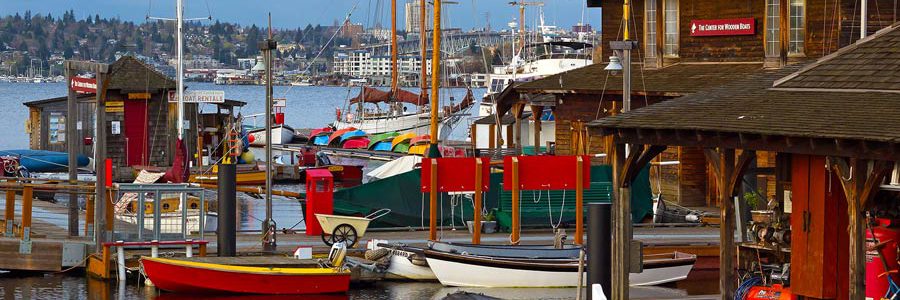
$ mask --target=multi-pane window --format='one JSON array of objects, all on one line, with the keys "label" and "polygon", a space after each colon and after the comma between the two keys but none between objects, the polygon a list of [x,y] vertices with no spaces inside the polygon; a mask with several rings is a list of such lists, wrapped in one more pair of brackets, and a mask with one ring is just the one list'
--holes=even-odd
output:
[{"label": "multi-pane window", "polygon": [[646,22],[645,29],[645,57],[650,58],[655,58],[657,45],[656,40],[657,33],[656,32],[656,26],[657,22],[656,17],[656,6],[657,0],[645,0],[645,18]]},{"label": "multi-pane window", "polygon": [[678,56],[679,39],[678,28],[678,0],[664,0],[664,23],[665,35],[664,54],[668,56]]},{"label": "multi-pane window", "polygon": [[803,54],[805,45],[805,0],[790,0],[790,24],[788,52],[791,54]]},{"label": "multi-pane window", "polygon": [[51,113],[49,117],[48,136],[49,143],[64,143],[66,140],[66,118],[64,114],[60,113]]},{"label": "multi-pane window", "polygon": [[780,52],[780,0],[766,0],[766,12],[765,35],[766,41],[765,48],[767,57],[775,57],[779,56]]}]

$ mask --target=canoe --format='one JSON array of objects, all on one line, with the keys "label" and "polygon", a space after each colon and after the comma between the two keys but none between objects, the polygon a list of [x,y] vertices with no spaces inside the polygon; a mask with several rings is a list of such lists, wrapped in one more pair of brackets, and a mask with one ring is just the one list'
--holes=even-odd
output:
[{"label": "canoe", "polygon": [[330,134],[333,130],[332,128],[328,127],[322,127],[324,128],[312,129],[309,135],[310,137],[318,135],[321,133],[328,133]]},{"label": "canoe", "polygon": [[567,246],[562,249],[557,249],[552,245],[520,245],[516,246],[500,245],[494,245],[457,243],[433,241],[428,243],[428,249],[436,251],[452,253],[465,253],[473,255],[497,257],[498,258],[518,258],[541,259],[576,259],[579,257],[580,247],[572,246]]},{"label": "canoe", "polygon": [[[396,136],[393,140],[392,138],[392,149],[394,149],[400,144],[409,144],[409,141],[416,136],[415,133],[407,133]],[[403,151],[404,153],[407,151]]]},{"label": "canoe", "polygon": [[400,135],[398,132],[390,132],[386,133],[383,133],[371,135],[369,138],[370,139],[370,143],[368,147],[371,151],[376,144],[381,142],[385,142],[385,141],[389,143],[396,137]]},{"label": "canoe", "polygon": [[[18,157],[20,166],[24,167],[30,172],[60,172],[68,170],[68,153],[43,150],[17,149],[19,150],[0,150],[0,156],[13,156]],[[83,155],[77,155],[77,167],[84,167],[88,165],[90,161],[88,157]]]},{"label": "canoe", "polygon": [[[578,285],[578,259],[544,259],[504,258],[444,252],[425,249],[424,254],[429,265],[437,278],[443,285],[469,287],[570,287]],[[669,254],[657,255],[648,255],[644,257],[644,269],[642,273],[630,274],[630,284],[636,286],[655,285],[684,280],[691,270],[696,259],[695,255],[674,252]],[[511,248],[517,246],[506,246]]]},{"label": "canoe", "polygon": [[350,272],[332,268],[310,267],[274,267],[244,266],[201,262],[175,259],[142,257],[140,263],[144,272],[149,280],[159,289],[170,292],[192,294],[252,294],[285,295],[343,293],[349,290]]},{"label": "canoe", "polygon": [[311,144],[316,145],[323,146],[328,144],[329,138],[331,133],[329,132],[322,132],[310,138],[309,142],[311,142]]},{"label": "canoe", "polygon": [[[342,142],[352,139],[359,138],[363,138],[367,136],[367,135],[364,131],[360,130],[353,130],[355,131],[350,131],[345,133],[341,135],[340,140]],[[367,145],[365,146],[368,146],[368,142]]]},{"label": "canoe", "polygon": [[402,143],[398,144],[395,144],[393,147],[392,151],[398,153],[408,153],[410,146],[408,143]]},{"label": "canoe", "polygon": [[431,136],[427,134],[423,135],[420,135],[415,137],[410,140],[410,144],[413,145],[419,145],[426,144],[430,143],[431,139]]},{"label": "canoe", "polygon": [[350,132],[355,131],[358,129],[351,127],[347,128],[346,128],[335,131],[330,134],[326,145],[336,145],[340,142],[341,138],[344,134]]},{"label": "canoe", "polygon": [[369,150],[378,151],[391,151],[391,142],[389,141],[384,141],[372,143],[370,140],[370,143]]},{"label": "canoe", "polygon": [[362,137],[364,138],[355,138],[347,140],[342,143],[342,148],[345,149],[366,149],[369,143],[369,139]]},{"label": "canoe", "polygon": [[[296,133],[294,129],[287,125],[276,125],[272,127],[271,133],[273,138],[272,144],[277,145],[288,144],[292,142]],[[252,137],[253,140],[250,145],[263,146],[266,144],[265,132],[265,128],[259,128],[248,131],[248,135]]]},{"label": "canoe", "polygon": [[386,279],[412,280],[419,281],[436,281],[437,278],[428,266],[423,253],[424,249],[401,244],[395,244],[382,240],[370,240],[367,244],[367,250],[374,251],[383,251],[381,249],[385,249],[390,256],[390,263],[386,271]]},{"label": "canoe", "polygon": [[429,144],[420,144],[418,145],[414,145],[410,146],[407,152],[408,154],[419,155],[425,155],[425,154],[428,150],[430,146]]}]

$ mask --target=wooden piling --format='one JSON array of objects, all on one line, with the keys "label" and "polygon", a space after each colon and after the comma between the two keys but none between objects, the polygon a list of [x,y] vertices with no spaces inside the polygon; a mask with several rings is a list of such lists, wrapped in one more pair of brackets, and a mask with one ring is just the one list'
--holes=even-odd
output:
[{"label": "wooden piling", "polygon": [[736,288],[734,273],[734,258],[735,244],[734,240],[735,222],[735,216],[733,195],[733,191],[728,188],[728,183],[734,175],[735,165],[735,149],[720,149],[720,172],[718,175],[720,179],[717,183],[720,188],[719,195],[721,207],[720,214],[721,221],[720,228],[720,275],[719,284],[723,299],[732,299]]},{"label": "wooden piling", "polygon": [[33,194],[33,188],[30,186],[25,186],[23,191],[22,214],[22,235],[23,239],[28,239],[30,236],[30,232],[32,221]]},{"label": "wooden piling", "polygon": [[473,203],[474,207],[472,244],[480,244],[481,233],[482,193],[482,184],[483,180],[482,175],[482,169],[483,163],[480,158],[476,157],[475,160],[475,186]]},{"label": "wooden piling", "polygon": [[431,188],[429,196],[429,204],[430,208],[429,217],[429,240],[433,241],[437,241],[437,197],[438,193],[437,178],[437,169],[438,167],[436,159],[431,159],[430,182]]},{"label": "wooden piling", "polygon": [[12,236],[14,231],[15,217],[15,202],[16,198],[15,195],[15,191],[11,190],[7,190],[6,193],[5,210],[5,214],[4,218],[5,222],[5,232],[6,236]]},{"label": "wooden piling", "polygon": [[579,245],[583,245],[584,225],[584,217],[583,194],[584,190],[583,181],[583,160],[582,156],[576,156],[576,221],[575,244]]},{"label": "wooden piling", "polygon": [[512,168],[511,172],[512,190],[512,198],[511,200],[512,204],[511,215],[512,219],[511,226],[511,234],[510,243],[518,246],[520,238],[520,200],[519,193],[520,195],[519,176],[519,162],[517,157],[512,157]]}]

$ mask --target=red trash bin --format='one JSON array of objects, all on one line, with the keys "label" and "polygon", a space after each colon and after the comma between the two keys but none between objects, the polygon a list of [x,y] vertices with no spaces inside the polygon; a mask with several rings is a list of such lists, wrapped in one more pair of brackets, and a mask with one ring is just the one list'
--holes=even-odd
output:
[{"label": "red trash bin", "polygon": [[310,236],[322,235],[323,230],[314,214],[333,214],[333,197],[334,183],[332,174],[326,169],[310,169],[306,171],[306,210],[305,214],[306,234]]}]

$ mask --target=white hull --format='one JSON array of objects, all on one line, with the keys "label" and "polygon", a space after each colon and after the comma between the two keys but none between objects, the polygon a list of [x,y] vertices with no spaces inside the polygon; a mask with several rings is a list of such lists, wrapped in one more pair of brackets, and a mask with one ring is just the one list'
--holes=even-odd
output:
[{"label": "white hull", "polygon": [[436,281],[437,278],[430,268],[413,264],[409,259],[401,255],[397,255],[397,252],[406,252],[404,251],[394,251],[391,260],[389,268],[388,267],[386,278],[391,279],[411,280],[420,281]]},{"label": "white hull", "polygon": [[[578,285],[578,272],[570,272],[541,271],[483,266],[456,262],[432,258],[427,258],[427,262],[438,279],[445,286],[472,287],[573,287]],[[656,285],[685,279],[692,268],[693,264],[687,265],[649,269],[645,269],[643,273],[630,274],[630,283],[634,286]],[[582,284],[586,284],[586,273],[583,278]]]},{"label": "white hull", "polygon": [[[400,133],[412,132],[421,135],[430,133],[430,113],[409,114],[398,116],[375,118],[353,121],[354,122],[334,121],[333,126],[338,130],[352,127],[361,130],[371,135],[392,132],[402,132]],[[468,116],[467,110],[463,110],[449,117],[444,116],[440,116],[439,121],[438,135],[440,140],[445,140],[452,130],[452,129],[462,118],[462,116]]]},{"label": "white hull", "polygon": [[[295,131],[291,128],[286,126],[279,126],[271,128],[273,139],[272,144],[277,145],[288,144],[293,140]],[[250,145],[259,146],[266,146],[266,141],[265,130],[255,130],[247,133],[248,135],[253,136],[253,141]]]},{"label": "white hull", "polygon": [[[175,212],[171,213],[165,213],[160,216],[160,233],[167,234],[178,234],[182,233],[182,216],[180,212]],[[198,210],[188,210],[188,215],[185,220],[187,225],[187,234],[199,232],[200,228],[200,215]],[[217,213],[207,212],[204,222],[205,232],[217,231]],[[138,222],[137,215],[125,214],[116,215],[116,219],[128,223],[137,225]],[[153,232],[155,221],[151,213],[144,216],[144,229]]]}]

